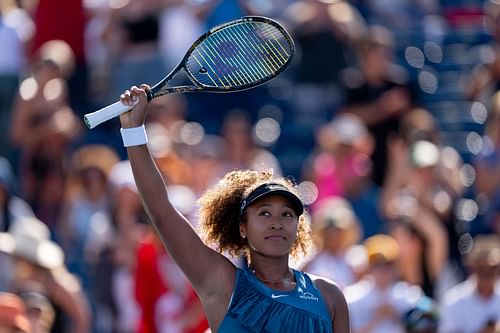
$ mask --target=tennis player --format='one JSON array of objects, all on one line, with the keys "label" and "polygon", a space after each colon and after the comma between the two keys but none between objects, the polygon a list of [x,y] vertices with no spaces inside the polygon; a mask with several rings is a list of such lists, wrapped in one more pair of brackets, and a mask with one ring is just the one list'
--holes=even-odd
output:
[{"label": "tennis player", "polygon": [[[231,171],[200,198],[200,223],[208,242],[216,244],[218,252],[206,245],[183,216],[177,212],[169,200],[164,182],[148,150],[144,124],[147,112],[146,92],[150,86],[143,85],[126,91],[121,95],[121,102],[131,106],[138,101],[133,110],[120,115],[122,137],[130,159],[135,179],[146,209],[166,248],[190,281],[202,300],[212,332],[226,333],[251,332],[324,333],[328,332],[343,333],[349,332],[349,318],[347,304],[339,287],[332,281],[292,269],[289,265],[289,259],[303,254],[310,240],[304,216],[304,208],[292,183],[284,178],[275,179],[271,172],[243,171]],[[242,255],[246,258],[244,267],[238,268],[223,254]]]}]

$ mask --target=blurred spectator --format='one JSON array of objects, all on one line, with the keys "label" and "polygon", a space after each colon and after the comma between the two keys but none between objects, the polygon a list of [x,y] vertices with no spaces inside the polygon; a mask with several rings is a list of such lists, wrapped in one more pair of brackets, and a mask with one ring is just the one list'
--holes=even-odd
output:
[{"label": "blurred spectator", "polygon": [[81,129],[81,124],[68,104],[66,79],[71,71],[73,62],[73,53],[67,44],[61,41],[53,41],[41,46],[38,61],[33,65],[31,75],[21,83],[14,110],[10,131],[11,143],[19,150],[21,155],[19,175],[22,182],[22,195],[33,206],[36,216],[53,228],[59,216],[65,188],[66,174],[65,162],[69,147]]},{"label": "blurred spectator", "polygon": [[297,120],[311,123],[314,128],[335,113],[342,100],[342,96],[339,86],[339,77],[341,70],[350,65],[349,61],[352,57],[352,44],[363,32],[365,28],[363,19],[356,9],[347,1],[333,1],[306,0],[292,2],[283,14],[284,19],[289,25],[297,46],[297,57],[294,78],[297,85],[294,89],[294,107],[297,113]]},{"label": "blurred spectator", "polygon": [[179,120],[167,127],[163,123],[152,121],[148,121],[148,128],[146,129],[148,136],[150,150],[166,182],[169,183],[186,185],[191,183],[194,176],[193,170],[201,174],[207,170],[195,169],[190,158],[190,154],[186,144],[182,142],[181,135],[182,129],[187,122]]},{"label": "blurred spectator", "polygon": [[303,269],[304,271],[333,280],[343,288],[357,282],[358,278],[356,269],[348,259],[348,253],[352,246],[358,242],[362,236],[362,231],[358,221],[348,201],[340,197],[327,197],[322,200],[318,206],[313,210],[311,223],[315,238],[316,247],[318,251],[306,264]]},{"label": "blurred spectator", "polygon": [[403,315],[417,305],[423,295],[420,288],[399,280],[398,276],[397,259],[399,255],[399,245],[391,236],[380,234],[367,238],[363,244],[367,252],[368,264],[367,274],[359,282],[344,289],[350,312],[352,333],[364,332],[369,333],[388,332],[395,333],[404,332]]},{"label": "blurred spectator", "polygon": [[[142,311],[139,332],[178,333],[203,333],[208,327],[202,305],[187,279],[166,251],[158,237],[154,232],[150,232],[139,245],[137,255],[137,266],[135,272],[135,294]],[[195,195],[189,188],[179,185],[170,185],[169,190],[169,196],[177,209],[187,216],[192,214],[195,201]]]},{"label": "blurred spectator", "polygon": [[88,293],[91,274],[101,250],[112,238],[112,227],[106,219],[99,218],[99,214],[110,215],[111,207],[108,189],[108,175],[112,168],[119,160],[115,151],[107,145],[85,145],[72,153],[69,173],[68,188],[65,195],[65,200],[58,229],[58,239],[65,252],[66,264],[71,272],[79,276],[84,287]]},{"label": "blurred spectator", "polygon": [[485,206],[485,217],[487,228],[489,232],[493,231],[500,235],[500,147],[500,91],[498,91],[492,97],[483,140],[483,147],[480,153],[475,158],[473,162],[476,173],[476,181],[474,186],[479,202]]},{"label": "blurred spectator", "polygon": [[[20,65],[25,65],[27,48],[26,47],[30,45],[35,33],[35,26],[32,18],[30,14],[26,9],[22,7],[23,1],[9,0],[3,0],[0,4],[0,11],[5,24],[10,27],[14,28],[22,44],[22,53],[20,59],[18,59]],[[15,69],[20,71],[25,68],[16,66]]]},{"label": "blurred spectator", "polygon": [[151,123],[154,122],[162,125],[167,131],[170,138],[174,140],[178,139],[179,133],[178,133],[181,126],[186,120],[188,109],[188,100],[184,95],[178,94],[168,94],[154,99],[150,102],[149,107],[150,109],[147,121]]},{"label": "blurred spectator", "polygon": [[[214,4],[216,1],[211,0],[205,1],[190,1],[179,0],[175,1],[169,1],[163,10],[159,18],[159,49],[163,59],[166,69],[174,68],[184,56],[187,51],[193,42],[205,32],[205,27],[203,23],[204,17]],[[179,25],[182,25],[183,29],[178,29]]]},{"label": "blurred spectator", "polygon": [[310,158],[312,164],[305,167],[304,177],[312,180],[318,185],[318,197],[317,202],[321,202],[324,197],[333,196],[356,196],[357,193],[362,192],[362,188],[370,176],[371,168],[370,155],[373,149],[373,139],[359,117],[351,114],[342,114],[334,117],[332,121],[321,126],[317,133],[316,142],[316,149]]},{"label": "blurred spectator", "polygon": [[[393,221],[390,227],[391,234],[397,239],[401,247],[401,271],[403,279],[411,283],[421,285],[428,296],[434,297],[434,287],[440,277],[448,257],[448,239],[444,223],[436,213],[422,202],[427,191],[431,191],[435,184],[436,167],[440,158],[438,148],[428,141],[418,141],[409,148],[410,152],[398,142],[391,145],[390,171],[386,180],[386,185],[383,190],[382,199],[383,209],[388,220]],[[409,165],[407,161],[414,161]]]},{"label": "blurred spectator", "polygon": [[24,60],[25,58],[21,40],[16,32],[15,28],[7,24],[6,9],[1,1],[0,6],[0,43],[5,46],[0,59],[0,101],[1,99],[0,108],[0,155],[5,156],[10,159],[12,154],[12,150],[8,138],[8,131],[11,118],[12,107],[16,90],[18,86],[20,76],[24,66]]},{"label": "blurred spectator", "polygon": [[87,90],[87,67],[85,55],[84,32],[86,21],[83,5],[84,0],[70,0],[62,2],[58,0],[32,0],[28,1],[33,8],[32,13],[35,25],[35,33],[32,45],[31,53],[31,57],[36,62],[38,58],[38,54],[46,43],[56,40],[62,41],[68,45],[74,55],[74,68],[67,76],[68,84],[69,88],[68,93],[68,103],[79,115],[83,114],[88,101]]},{"label": "blurred spectator", "polygon": [[164,6],[164,1],[156,0],[131,0],[111,6],[111,10],[106,12],[107,16],[102,36],[109,49],[111,59],[110,64],[108,99],[104,102],[115,102],[120,95],[122,91],[133,85],[145,82],[153,85],[165,76],[164,63],[159,51],[159,19]]},{"label": "blurred spectator", "polygon": [[433,300],[424,298],[417,306],[409,311],[404,315],[405,333],[438,333],[439,317],[437,305]]},{"label": "blurred spectator", "polygon": [[318,197],[313,207],[321,202],[323,198],[331,196],[340,196],[346,198],[352,206],[362,226],[364,236],[367,237],[380,232],[382,223],[378,209],[378,188],[370,179],[372,166],[370,156],[372,154],[374,142],[372,137],[359,117],[353,114],[339,114],[330,122],[319,127],[316,136],[316,146],[307,162],[303,164],[303,178],[313,181],[318,188]]},{"label": "blurred spectator", "polygon": [[26,307],[27,316],[31,324],[31,329],[30,333],[51,333],[55,317],[55,312],[53,307],[48,299],[40,292],[34,289],[33,290],[29,289],[30,290],[23,291],[19,294],[25,303]]},{"label": "blurred spectator", "polygon": [[20,297],[14,294],[8,293],[0,293],[0,332],[5,333],[31,333],[36,332],[31,329],[31,326],[26,314],[25,305]]},{"label": "blurred spectator", "polygon": [[225,141],[225,154],[222,158],[224,170],[221,170],[221,176],[226,172],[230,170],[248,169],[257,170],[264,170],[273,169],[275,175],[280,175],[282,172],[280,164],[278,160],[271,152],[264,148],[259,147],[255,142],[252,133],[252,124],[250,116],[246,111],[237,109],[232,111],[225,115],[221,130],[221,135]]},{"label": "blurred spectator", "polygon": [[430,14],[438,14],[440,9],[440,1],[432,0],[369,0],[361,2],[367,17],[370,24],[379,24],[385,26],[398,33],[403,33],[407,31],[417,31],[421,27],[424,16]]},{"label": "blurred spectator", "polygon": [[439,333],[484,333],[495,332],[495,328],[500,321],[500,238],[495,235],[480,235],[475,237],[473,246],[471,252],[467,255],[466,262],[470,274],[467,280],[457,285],[448,291],[445,296],[442,303],[442,318],[439,329]]},{"label": "blurred spectator", "polygon": [[191,169],[191,180],[189,184],[190,187],[198,197],[211,185],[216,183],[226,166],[224,163],[227,149],[225,138],[215,135],[204,135],[202,141],[193,147],[190,157],[188,161]]},{"label": "blurred spectator", "polygon": [[[0,157],[0,232],[6,232],[13,228],[12,224],[18,219],[25,217],[34,217],[34,213],[28,203],[16,195],[15,188],[17,184],[12,168],[8,160],[1,156]],[[0,253],[0,267],[4,267],[0,272],[0,291],[7,289],[11,276],[10,258],[2,253]]]},{"label": "blurred spectator", "polygon": [[388,143],[389,155],[388,176],[382,191],[380,205],[386,219],[397,222],[391,225],[391,230],[404,247],[402,253],[402,272],[405,279],[422,286],[427,295],[439,299],[446,290],[454,284],[463,279],[463,269],[461,258],[460,237],[467,232],[460,223],[461,209],[459,205],[464,194],[464,185],[460,175],[463,162],[457,151],[440,143],[436,121],[426,109],[415,108],[402,118],[398,134],[390,138]]},{"label": "blurred spectator", "polygon": [[500,87],[500,5],[494,1],[484,1],[484,13],[486,14],[484,20],[485,25],[494,39],[489,44],[481,45],[481,49],[479,61],[480,63],[474,67],[471,71],[466,72],[464,81],[465,85],[465,93],[467,98],[471,100],[476,100],[486,104],[490,101],[491,97]]},{"label": "blurred spectator", "polygon": [[345,69],[342,76],[346,99],[342,112],[353,113],[361,118],[375,139],[375,147],[372,156],[373,167],[372,178],[377,185],[382,186],[385,178],[387,165],[387,138],[393,133],[397,132],[401,117],[409,110],[413,103],[411,89],[408,75],[402,67],[397,66],[394,62],[394,37],[391,31],[381,26],[371,26],[365,36],[358,41],[356,49],[358,62],[356,67]]},{"label": "blurred spectator", "polygon": [[42,287],[42,291],[51,302],[56,310],[57,315],[53,332],[66,332],[85,333],[90,332],[91,321],[89,304],[81,289],[80,285],[76,278],[65,269],[64,262],[64,255],[61,248],[54,242],[49,239],[49,231],[46,225],[38,219],[32,218],[23,218],[16,221],[9,233],[0,233],[0,251],[10,254],[13,260],[14,273],[10,290],[17,293],[25,290],[35,283]]},{"label": "blurred spectator", "polygon": [[12,225],[18,218],[29,217],[34,217],[34,213],[28,203],[16,195],[17,181],[15,177],[14,172],[8,160],[1,156],[0,157],[0,232],[4,232],[9,231]]},{"label": "blurred spectator", "polygon": [[101,252],[97,263],[94,277],[95,309],[96,319],[95,324],[97,332],[112,332],[127,333],[136,332],[140,317],[140,309],[134,297],[134,272],[136,268],[136,255],[138,246],[148,230],[147,224],[147,217],[142,206],[129,161],[120,161],[113,166],[108,177],[108,184],[111,201],[111,215],[100,214],[99,218],[108,219],[107,223],[111,224],[114,230],[112,240]]}]

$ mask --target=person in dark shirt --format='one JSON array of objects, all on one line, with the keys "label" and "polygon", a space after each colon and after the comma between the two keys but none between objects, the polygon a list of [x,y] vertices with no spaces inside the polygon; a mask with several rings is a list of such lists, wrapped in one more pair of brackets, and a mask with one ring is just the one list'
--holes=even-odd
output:
[{"label": "person in dark shirt", "polygon": [[378,186],[383,184],[387,162],[387,137],[398,130],[400,119],[410,108],[413,104],[409,78],[405,71],[392,62],[393,54],[393,37],[391,32],[382,26],[371,26],[366,35],[357,43],[358,64],[356,68],[348,68],[343,71],[342,80],[345,97],[344,107],[339,112],[348,112],[359,116],[364,122],[375,139],[375,148],[372,155],[373,169],[372,178]]}]

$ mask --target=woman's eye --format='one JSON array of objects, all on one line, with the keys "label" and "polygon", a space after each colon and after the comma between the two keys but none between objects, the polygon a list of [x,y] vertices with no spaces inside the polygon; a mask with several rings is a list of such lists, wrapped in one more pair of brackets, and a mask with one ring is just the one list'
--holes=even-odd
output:
[{"label": "woman's eye", "polygon": [[261,216],[269,216],[271,215],[269,211],[262,211],[258,214]]},{"label": "woman's eye", "polygon": [[288,217],[294,217],[294,214],[291,212],[287,211],[283,213],[283,216]]}]

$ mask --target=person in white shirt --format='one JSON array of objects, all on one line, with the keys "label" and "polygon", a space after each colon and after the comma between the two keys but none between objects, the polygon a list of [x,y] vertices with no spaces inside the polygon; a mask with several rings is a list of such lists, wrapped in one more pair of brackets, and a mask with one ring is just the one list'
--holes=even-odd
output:
[{"label": "person in white shirt", "polygon": [[441,308],[441,317],[439,333],[491,333],[496,332],[494,327],[500,325],[500,238],[496,235],[480,235],[475,238],[474,245],[470,253],[466,258],[466,263],[469,269],[470,274],[467,280],[450,289],[444,296]]},{"label": "person in white shirt", "polygon": [[349,254],[354,245],[361,239],[362,235],[361,226],[354,212],[350,203],[342,197],[331,196],[322,199],[318,206],[312,211],[312,226],[315,236],[317,252],[313,256],[304,266],[304,270],[315,275],[326,277],[334,281],[343,288],[355,283],[358,279],[356,267],[349,260]]},{"label": "person in white shirt", "polygon": [[420,287],[410,285],[398,279],[397,274],[396,260],[399,255],[399,245],[390,235],[379,234],[369,237],[363,244],[367,252],[368,264],[368,270],[366,275],[358,282],[344,289],[344,293],[347,299],[351,320],[351,328],[353,333],[404,333],[403,317],[406,313],[417,306],[423,295]]}]

